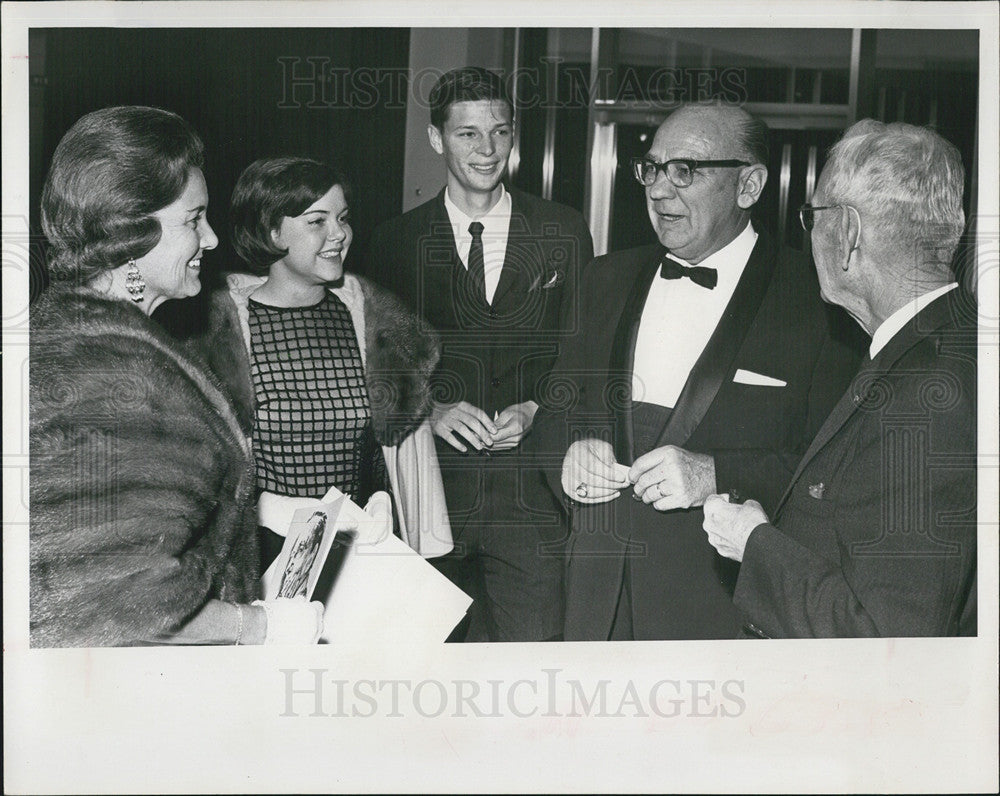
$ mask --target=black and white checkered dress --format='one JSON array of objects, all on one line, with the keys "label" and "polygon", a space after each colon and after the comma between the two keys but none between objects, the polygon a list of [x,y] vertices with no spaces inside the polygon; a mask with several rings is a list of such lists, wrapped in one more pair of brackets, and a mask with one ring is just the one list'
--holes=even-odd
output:
[{"label": "black and white checkered dress", "polygon": [[348,307],[329,291],[319,303],[307,307],[279,308],[249,300],[249,325],[251,341],[251,371],[257,406],[253,441],[259,488],[278,494],[299,497],[321,498],[333,485],[363,505],[374,491],[388,488],[384,458],[372,432],[370,407],[356,334]]}]

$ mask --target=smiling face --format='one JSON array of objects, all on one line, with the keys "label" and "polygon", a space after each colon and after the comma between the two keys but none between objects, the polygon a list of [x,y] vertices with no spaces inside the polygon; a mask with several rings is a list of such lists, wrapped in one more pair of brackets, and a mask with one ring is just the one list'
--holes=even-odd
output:
[{"label": "smiling face", "polygon": [[[695,170],[692,185],[682,188],[675,187],[661,172],[653,185],[645,188],[648,214],[659,241],[678,257],[695,264],[729,244],[746,226],[749,208],[756,202],[764,183],[752,184],[762,175],[766,180],[766,169],[740,168],[706,168]],[[671,115],[659,128],[647,156],[660,163],[673,159],[712,160],[742,159],[738,134],[740,119],[739,113],[717,108],[684,108]]]},{"label": "smiling face", "polygon": [[298,216],[283,218],[279,229],[271,230],[272,241],[288,253],[271,267],[272,277],[278,270],[280,278],[299,287],[307,288],[339,281],[343,276],[343,263],[352,240],[352,231],[349,221],[349,212],[343,188],[336,184]]},{"label": "smiling face", "polygon": [[187,183],[180,196],[171,204],[153,213],[161,228],[161,238],[150,252],[135,261],[146,285],[144,303],[150,312],[165,300],[194,296],[201,290],[200,267],[203,250],[215,249],[218,240],[206,217],[208,201],[207,187],[201,170],[193,167],[189,172]]},{"label": "smiling face", "polygon": [[498,199],[500,182],[506,168],[512,147],[513,131],[511,109],[504,100],[479,100],[453,103],[448,109],[447,117],[441,130],[432,125],[427,128],[431,144],[436,152],[443,155],[447,166],[449,195],[457,202],[476,205],[483,196],[493,200]]}]

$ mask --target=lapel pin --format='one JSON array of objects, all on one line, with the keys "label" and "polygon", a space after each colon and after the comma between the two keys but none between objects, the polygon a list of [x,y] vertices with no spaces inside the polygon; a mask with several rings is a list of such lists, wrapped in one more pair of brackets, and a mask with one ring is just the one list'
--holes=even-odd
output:
[{"label": "lapel pin", "polygon": [[822,481],[816,484],[812,484],[808,486],[808,492],[810,496],[815,499],[822,500],[824,496],[825,489],[825,485]]}]

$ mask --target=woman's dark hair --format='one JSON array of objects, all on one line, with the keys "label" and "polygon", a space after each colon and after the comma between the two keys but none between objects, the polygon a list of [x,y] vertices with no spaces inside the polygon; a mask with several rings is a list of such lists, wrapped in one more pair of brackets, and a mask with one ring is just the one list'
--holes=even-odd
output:
[{"label": "woman's dark hair", "polygon": [[443,129],[451,105],[459,102],[489,100],[504,101],[513,114],[513,104],[503,79],[496,73],[480,67],[465,67],[447,72],[440,77],[430,92],[429,99],[431,123],[439,130]]},{"label": "woman's dark hair", "polygon": [[140,106],[118,106],[95,111],[79,119],[58,143],[41,195],[41,225],[50,244],[48,267],[53,280],[76,280],[84,285],[100,274],[146,254],[159,242],[162,232],[159,222],[152,214],[174,202],[183,193],[191,168],[202,168],[205,153],[202,141],[188,123],[174,113],[157,108]]},{"label": "woman's dark hair", "polygon": [[288,252],[276,246],[271,237],[271,231],[279,229],[283,218],[298,216],[335,186],[340,186],[348,200],[348,186],[340,172],[333,168],[317,161],[305,158],[282,157],[257,160],[244,170],[239,178],[233,192],[230,211],[233,246],[253,273],[266,273],[269,267]]}]

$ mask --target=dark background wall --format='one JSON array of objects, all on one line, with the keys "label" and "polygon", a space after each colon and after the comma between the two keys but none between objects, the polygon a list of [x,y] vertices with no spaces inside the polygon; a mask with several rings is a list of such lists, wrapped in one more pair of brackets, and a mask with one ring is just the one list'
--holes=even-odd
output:
[{"label": "dark background wall", "polygon": [[[547,103],[518,101],[518,164],[512,160],[511,182],[529,193],[544,194],[547,147],[551,147],[551,198],[583,211],[590,158],[588,96],[599,88],[602,113],[616,121],[618,170],[607,214],[609,249],[617,250],[652,241],[641,188],[631,179],[627,157],[644,153],[660,119],[656,114],[630,114],[627,102],[608,103],[624,73],[642,75],[665,62],[678,70],[733,69],[745,78],[745,100],[779,107],[784,103],[846,103],[851,47],[850,30],[797,31],[837,56],[794,48],[796,30],[601,29],[597,65],[612,79],[581,88],[568,79],[571,71],[590,76],[594,56],[590,29],[497,29],[317,28],[197,29],[48,28],[30,30],[30,169],[32,244],[31,297],[45,284],[43,243],[38,222],[40,189],[54,148],[67,129],[86,112],[113,104],[149,104],[169,108],[189,120],[206,141],[211,221],[220,237],[220,247],[205,259],[204,280],[210,288],[221,272],[240,267],[229,242],[227,214],[231,191],[240,172],[256,157],[297,153],[336,163],[345,170],[354,189],[351,200],[355,237],[347,267],[358,272],[373,227],[435,194],[443,183],[445,169],[426,141],[427,114],[409,77],[473,62],[506,72],[515,64],[535,78],[533,84],[560,100],[551,114]],[[857,115],[933,125],[960,147],[967,170],[966,210],[971,222],[975,215],[978,48],[977,31],[862,31]],[[772,123],[771,178],[755,220],[798,248],[806,245],[795,210],[806,198],[807,153],[814,150],[818,175],[828,147],[840,134],[840,127],[823,128]],[[784,215],[779,211],[779,181],[784,147],[790,147],[788,200]],[[198,299],[165,303],[157,314],[198,315]],[[772,52],[777,39],[788,39],[784,51]],[[658,99],[624,92],[625,99]]]},{"label": "dark background wall", "polygon": [[[48,164],[60,138],[76,120],[89,111],[117,104],[156,105],[176,112],[191,123],[206,142],[206,177],[210,195],[209,219],[220,239],[220,246],[205,259],[205,281],[211,283],[221,271],[239,267],[229,239],[228,206],[233,187],[241,171],[258,157],[291,154],[308,156],[340,165],[354,188],[351,209],[359,247],[375,225],[399,213],[403,180],[406,94],[399,82],[408,66],[409,30],[405,28],[303,29],[75,29],[32,30],[31,42],[33,119],[42,121],[30,130],[31,229],[40,233],[38,201]],[[345,74],[366,74],[374,86],[356,81],[347,87],[342,80],[311,80],[326,73]],[[38,263],[32,272],[32,296],[44,285],[44,270]],[[191,309],[175,306],[180,315]],[[187,302],[166,302],[165,308]]]}]

